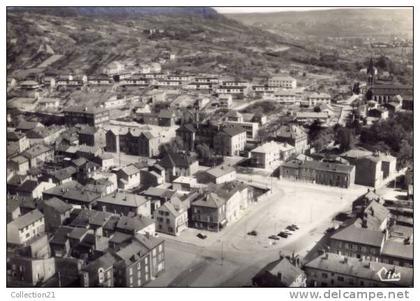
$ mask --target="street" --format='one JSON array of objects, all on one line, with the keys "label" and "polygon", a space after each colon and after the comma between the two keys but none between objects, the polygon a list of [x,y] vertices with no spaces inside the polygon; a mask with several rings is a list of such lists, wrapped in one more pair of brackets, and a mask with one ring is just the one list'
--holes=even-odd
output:
[{"label": "street", "polygon": [[[272,192],[268,192],[262,200],[254,204],[243,214],[242,218],[230,225],[222,231],[217,233],[193,229],[187,229],[178,237],[166,235],[161,235],[166,241],[166,272],[147,286],[154,287],[162,286],[183,287],[245,286],[250,285],[251,278],[267,263],[278,258],[280,252],[285,252],[298,254],[303,258],[307,253],[323,236],[326,229],[331,226],[332,217],[337,213],[349,209],[354,199],[366,192],[366,188],[356,185],[348,189],[337,188],[307,183],[280,180],[263,176],[239,174],[238,178],[243,181],[272,187]],[[272,240],[267,237],[276,234],[292,223],[298,225],[299,229],[286,239]],[[199,233],[203,233],[208,236],[204,241],[195,236]],[[258,232],[257,236],[246,235],[251,230]]]}]

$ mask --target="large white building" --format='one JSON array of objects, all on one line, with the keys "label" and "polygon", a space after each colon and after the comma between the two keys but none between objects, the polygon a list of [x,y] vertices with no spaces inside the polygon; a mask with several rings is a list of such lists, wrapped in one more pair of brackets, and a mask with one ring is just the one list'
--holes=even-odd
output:
[{"label": "large white building", "polygon": [[286,75],[277,75],[279,76],[274,76],[269,79],[268,81],[268,85],[270,86],[279,87],[287,89],[294,89],[297,87],[297,83],[296,79],[290,76]]}]

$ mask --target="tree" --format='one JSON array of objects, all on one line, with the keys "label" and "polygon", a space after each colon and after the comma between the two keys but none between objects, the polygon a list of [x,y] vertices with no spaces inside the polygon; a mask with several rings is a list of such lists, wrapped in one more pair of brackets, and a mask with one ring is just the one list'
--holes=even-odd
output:
[{"label": "tree", "polygon": [[355,94],[359,95],[361,91],[360,88],[360,84],[361,83],[358,82],[354,83],[352,90],[353,94]]},{"label": "tree", "polygon": [[353,146],[354,142],[354,135],[352,130],[348,128],[344,128],[342,127],[338,129],[336,133],[336,141],[340,144],[340,148],[342,151],[346,151],[350,149]]},{"label": "tree", "polygon": [[212,156],[212,152],[208,145],[203,143],[204,144],[201,144],[197,145],[196,150],[199,158],[202,159],[207,160],[211,158]]}]

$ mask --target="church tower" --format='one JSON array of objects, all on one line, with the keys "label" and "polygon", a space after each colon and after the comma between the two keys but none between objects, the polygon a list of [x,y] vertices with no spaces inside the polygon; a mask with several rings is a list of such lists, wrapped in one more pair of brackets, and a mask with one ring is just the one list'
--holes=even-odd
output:
[{"label": "church tower", "polygon": [[370,58],[369,67],[368,65],[367,72],[368,82],[368,86],[371,87],[374,85],[375,77],[376,74],[375,69],[372,58]]}]

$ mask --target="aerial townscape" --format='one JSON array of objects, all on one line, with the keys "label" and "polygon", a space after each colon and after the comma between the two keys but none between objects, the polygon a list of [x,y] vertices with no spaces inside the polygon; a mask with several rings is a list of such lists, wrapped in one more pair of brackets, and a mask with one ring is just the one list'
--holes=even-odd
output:
[{"label": "aerial townscape", "polygon": [[8,7],[7,12],[7,286],[9,287],[413,287],[413,154],[414,150],[413,73],[413,11],[409,9],[339,9],[310,11],[226,14],[220,8],[64,7]]}]

